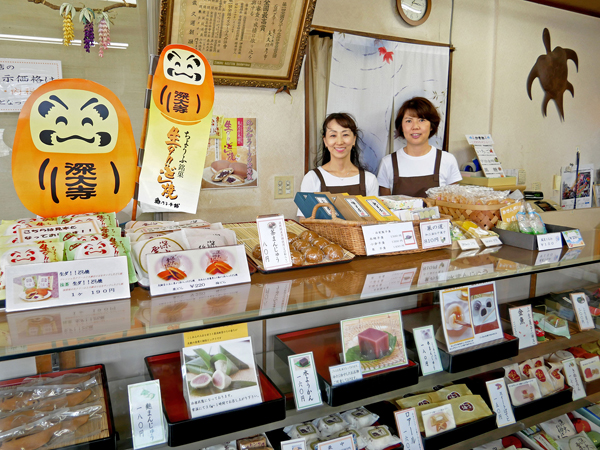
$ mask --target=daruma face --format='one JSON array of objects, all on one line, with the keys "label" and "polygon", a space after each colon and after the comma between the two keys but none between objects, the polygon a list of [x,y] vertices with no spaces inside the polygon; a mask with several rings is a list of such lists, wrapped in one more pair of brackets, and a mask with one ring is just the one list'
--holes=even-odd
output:
[{"label": "daruma face", "polygon": [[116,212],[122,210],[133,196],[136,176],[137,153],[129,116],[118,98],[108,89],[96,83],[80,79],[62,79],[52,81],[41,86],[30,96],[20,113],[13,149],[12,168],[15,189],[24,206],[30,211],[43,217],[98,212]]},{"label": "daruma face", "polygon": [[214,101],[214,82],[211,68],[205,57],[195,49],[184,45],[169,45],[163,50],[156,69],[152,86],[152,95],[155,104],[164,116],[176,123],[186,125],[191,125],[199,122],[211,112]]}]

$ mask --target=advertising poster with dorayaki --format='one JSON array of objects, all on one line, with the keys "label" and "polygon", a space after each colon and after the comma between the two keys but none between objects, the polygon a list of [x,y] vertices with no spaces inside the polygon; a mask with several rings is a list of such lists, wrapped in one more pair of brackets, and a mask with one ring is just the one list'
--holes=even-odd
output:
[{"label": "advertising poster with dorayaki", "polygon": [[143,212],[158,211],[196,213],[201,184],[202,175],[209,138],[214,98],[214,82],[211,68],[205,57],[198,51],[185,45],[173,44],[165,47],[161,55],[153,78],[145,150],[139,182],[139,199]]}]

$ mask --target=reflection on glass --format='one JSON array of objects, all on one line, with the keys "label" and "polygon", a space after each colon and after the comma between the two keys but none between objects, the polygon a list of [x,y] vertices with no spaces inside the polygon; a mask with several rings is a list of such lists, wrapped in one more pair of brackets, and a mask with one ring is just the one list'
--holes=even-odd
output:
[{"label": "reflection on glass", "polygon": [[292,280],[275,283],[270,283],[264,284],[262,294],[260,309],[259,315],[267,315],[280,313],[286,311],[292,286]]}]

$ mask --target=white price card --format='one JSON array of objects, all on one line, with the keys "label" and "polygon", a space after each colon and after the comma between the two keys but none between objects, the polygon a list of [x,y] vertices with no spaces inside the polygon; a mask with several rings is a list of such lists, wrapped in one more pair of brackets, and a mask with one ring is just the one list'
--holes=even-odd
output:
[{"label": "white price card", "polygon": [[576,229],[564,231],[563,230],[562,234],[566,243],[569,248],[581,247],[585,245],[581,235],[580,230]]},{"label": "white price card", "polygon": [[395,411],[394,414],[399,436],[404,446],[404,450],[424,450],[415,408],[410,408],[403,410]]},{"label": "white price card", "polygon": [[411,269],[401,270],[367,275],[360,298],[365,298],[382,294],[382,293],[391,291],[398,292],[409,290],[417,270],[415,267]]},{"label": "white price card", "polygon": [[276,270],[291,267],[292,265],[285,220],[283,215],[267,215],[265,216],[258,216],[256,220],[259,238],[263,266],[265,270]]},{"label": "white price card", "polygon": [[426,284],[442,282],[446,281],[447,277],[448,270],[450,266],[451,261],[450,259],[441,260],[428,262],[422,262],[419,274],[418,285],[422,285]]},{"label": "white price card", "polygon": [[100,229],[95,221],[85,221],[83,222],[69,223],[56,225],[42,226],[36,226],[16,229],[19,242],[23,243],[49,239],[58,238],[61,232],[67,232],[75,234],[95,234],[100,233]]},{"label": "white price card", "polygon": [[151,253],[147,255],[148,276],[150,281],[150,291],[152,296],[224,286],[250,282],[250,275],[244,245],[233,245],[235,246],[220,247],[163,253]]},{"label": "white price card", "polygon": [[353,361],[353,362],[331,366],[330,365],[329,369],[331,380],[331,385],[334,386],[351,382],[359,380],[363,378],[362,371],[362,367],[360,361]]},{"label": "white price card", "polygon": [[451,239],[449,225],[449,220],[443,220],[420,222],[420,227],[422,247],[424,249],[439,247],[451,245]]},{"label": "white price card", "polygon": [[134,449],[144,448],[167,442],[166,426],[162,409],[162,405],[160,387],[158,379],[150,381],[129,385],[128,386],[129,409],[132,431],[133,445]]},{"label": "white price card", "polygon": [[524,306],[509,308],[509,312],[513,335],[519,339],[519,349],[521,349],[537,345],[537,338],[535,332],[535,326],[532,315],[532,309],[531,305],[524,305]]},{"label": "white price card", "polygon": [[451,405],[450,404],[447,404],[423,411],[421,413],[426,437],[428,437],[450,430],[456,428],[456,424]]},{"label": "white price card", "polygon": [[536,235],[538,250],[542,251],[544,250],[548,250],[562,248],[562,234],[559,232],[555,233],[551,233]]},{"label": "white price card", "polygon": [[267,283],[263,285],[262,297],[259,315],[266,315],[280,313],[286,311],[290,295],[292,284],[292,280],[274,283]]},{"label": "white price card", "polygon": [[477,250],[479,249],[479,245],[475,239],[463,239],[456,241],[458,244],[461,250]]},{"label": "white price card", "polygon": [[586,393],[580,373],[576,363],[575,358],[570,358],[562,361],[567,383],[572,389],[573,392],[572,397],[573,401],[586,397]]},{"label": "white price card", "polygon": [[499,379],[487,381],[486,384],[492,406],[492,408],[496,414],[496,419],[498,428],[512,424],[516,422],[506,386],[504,378],[499,378]]},{"label": "white price card", "polygon": [[281,450],[307,450],[306,447],[306,439],[304,438],[300,438],[298,439],[294,439],[280,442],[281,448]]},{"label": "white price card", "polygon": [[487,247],[492,247],[502,245],[502,241],[500,240],[498,236],[493,236],[489,237],[484,237],[480,238],[481,242]]},{"label": "white price card", "polygon": [[418,246],[415,235],[412,222],[390,222],[390,223],[362,226],[362,230],[366,249],[367,256],[414,249],[418,249]]},{"label": "white price card", "polygon": [[562,251],[562,246],[561,248],[552,250],[542,251],[538,252],[534,265],[537,266],[541,265],[557,263],[560,259]]},{"label": "white price card", "polygon": [[302,410],[321,405],[322,401],[321,394],[318,383],[314,359],[312,351],[304,353],[292,355],[288,356],[288,361],[291,377],[294,393],[294,399],[297,410]]},{"label": "white price card", "polygon": [[422,327],[413,329],[413,335],[419,357],[422,372],[424,376],[443,371],[439,350],[435,338],[435,333],[432,325]]},{"label": "white price card", "polygon": [[5,280],[6,284],[6,312],[88,303],[126,298],[130,296],[127,256],[90,259],[36,264],[14,265],[6,266]]},{"label": "white price card", "polygon": [[321,442],[317,444],[317,450],[357,450],[355,444],[355,440],[353,434],[348,434],[348,435],[334,439]]},{"label": "white price card", "polygon": [[595,324],[590,311],[587,296],[582,292],[580,293],[574,293],[570,294],[570,297],[579,327],[581,331],[595,328]]}]

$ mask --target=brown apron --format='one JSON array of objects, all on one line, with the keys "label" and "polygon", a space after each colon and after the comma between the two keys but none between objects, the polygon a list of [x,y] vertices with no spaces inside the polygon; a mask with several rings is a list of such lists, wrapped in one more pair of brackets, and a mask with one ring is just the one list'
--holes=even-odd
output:
[{"label": "brown apron", "polygon": [[328,187],[325,182],[320,170],[318,169],[314,169],[313,172],[315,172],[320,181],[321,191],[325,192],[329,192],[333,194],[346,193],[353,195],[358,195],[367,196],[366,191],[365,174],[363,169],[359,167],[359,184],[344,186],[336,186]]},{"label": "brown apron", "polygon": [[400,177],[399,174],[397,152],[392,153],[393,178],[392,195],[405,195],[413,197],[420,197],[425,198],[427,189],[439,186],[439,173],[442,156],[442,151],[437,148],[436,158],[434,168],[434,173],[430,175],[410,177]]}]

